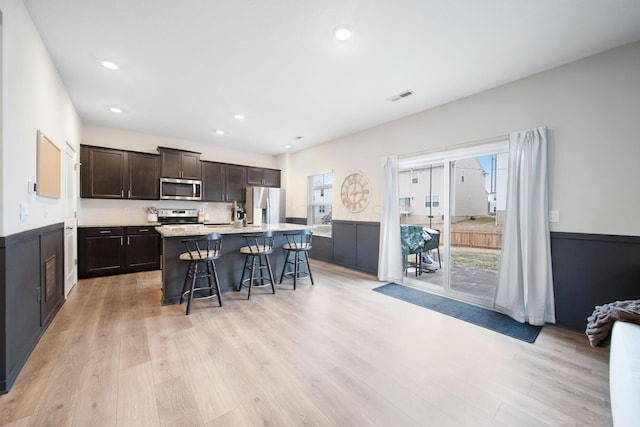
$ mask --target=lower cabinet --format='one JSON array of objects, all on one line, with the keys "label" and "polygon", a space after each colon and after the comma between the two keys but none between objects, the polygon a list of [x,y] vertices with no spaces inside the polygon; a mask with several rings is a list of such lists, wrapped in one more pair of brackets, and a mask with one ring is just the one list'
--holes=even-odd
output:
[{"label": "lower cabinet", "polygon": [[79,278],[83,278],[159,269],[160,265],[160,236],[152,226],[143,226],[139,227],[130,226],[126,227],[100,227],[78,228],[78,237]]},{"label": "lower cabinet", "polygon": [[153,227],[126,227],[126,251],[125,260],[126,258],[125,268],[129,271],[142,271],[160,269],[160,237]]}]

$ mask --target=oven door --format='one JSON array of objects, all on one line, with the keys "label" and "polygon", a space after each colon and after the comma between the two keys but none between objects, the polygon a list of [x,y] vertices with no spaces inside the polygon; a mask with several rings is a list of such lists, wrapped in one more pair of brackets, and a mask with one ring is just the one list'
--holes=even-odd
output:
[{"label": "oven door", "polygon": [[160,199],[177,200],[201,200],[201,194],[202,182],[199,180],[191,180],[167,178],[160,178]]}]

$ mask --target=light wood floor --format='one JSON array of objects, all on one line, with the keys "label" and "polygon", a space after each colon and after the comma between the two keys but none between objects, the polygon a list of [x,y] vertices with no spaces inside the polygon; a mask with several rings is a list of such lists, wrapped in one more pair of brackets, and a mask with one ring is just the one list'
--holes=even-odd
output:
[{"label": "light wood floor", "polygon": [[611,425],[608,391],[608,351],[590,349],[584,335],[545,326],[535,344],[525,343],[370,290],[380,284],[375,278],[314,261],[315,287],[304,281],[294,292],[290,283],[278,286],[275,296],[257,289],[249,302],[245,292],[225,294],[222,309],[211,302],[197,302],[190,316],[184,316],[184,306],[160,306],[160,272],[150,272],[80,281],[30,357],[10,393],[0,396],[0,425],[15,426],[348,426],[506,426]]}]

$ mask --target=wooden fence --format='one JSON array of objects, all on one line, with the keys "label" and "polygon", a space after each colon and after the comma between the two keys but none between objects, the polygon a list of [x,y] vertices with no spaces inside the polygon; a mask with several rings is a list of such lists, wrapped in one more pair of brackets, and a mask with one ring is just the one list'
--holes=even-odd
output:
[{"label": "wooden fence", "polygon": [[[492,249],[501,249],[502,237],[502,233],[477,231],[451,231],[451,246],[464,247],[470,247]],[[441,243],[442,245],[442,238]]]}]

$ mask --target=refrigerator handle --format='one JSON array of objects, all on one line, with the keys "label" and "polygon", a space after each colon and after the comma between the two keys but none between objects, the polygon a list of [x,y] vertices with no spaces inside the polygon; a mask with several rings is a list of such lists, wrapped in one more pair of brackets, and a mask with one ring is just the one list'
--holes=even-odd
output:
[{"label": "refrigerator handle", "polygon": [[267,197],[266,214],[266,221],[264,221],[268,224],[270,224],[271,214],[271,201],[270,197]]}]

